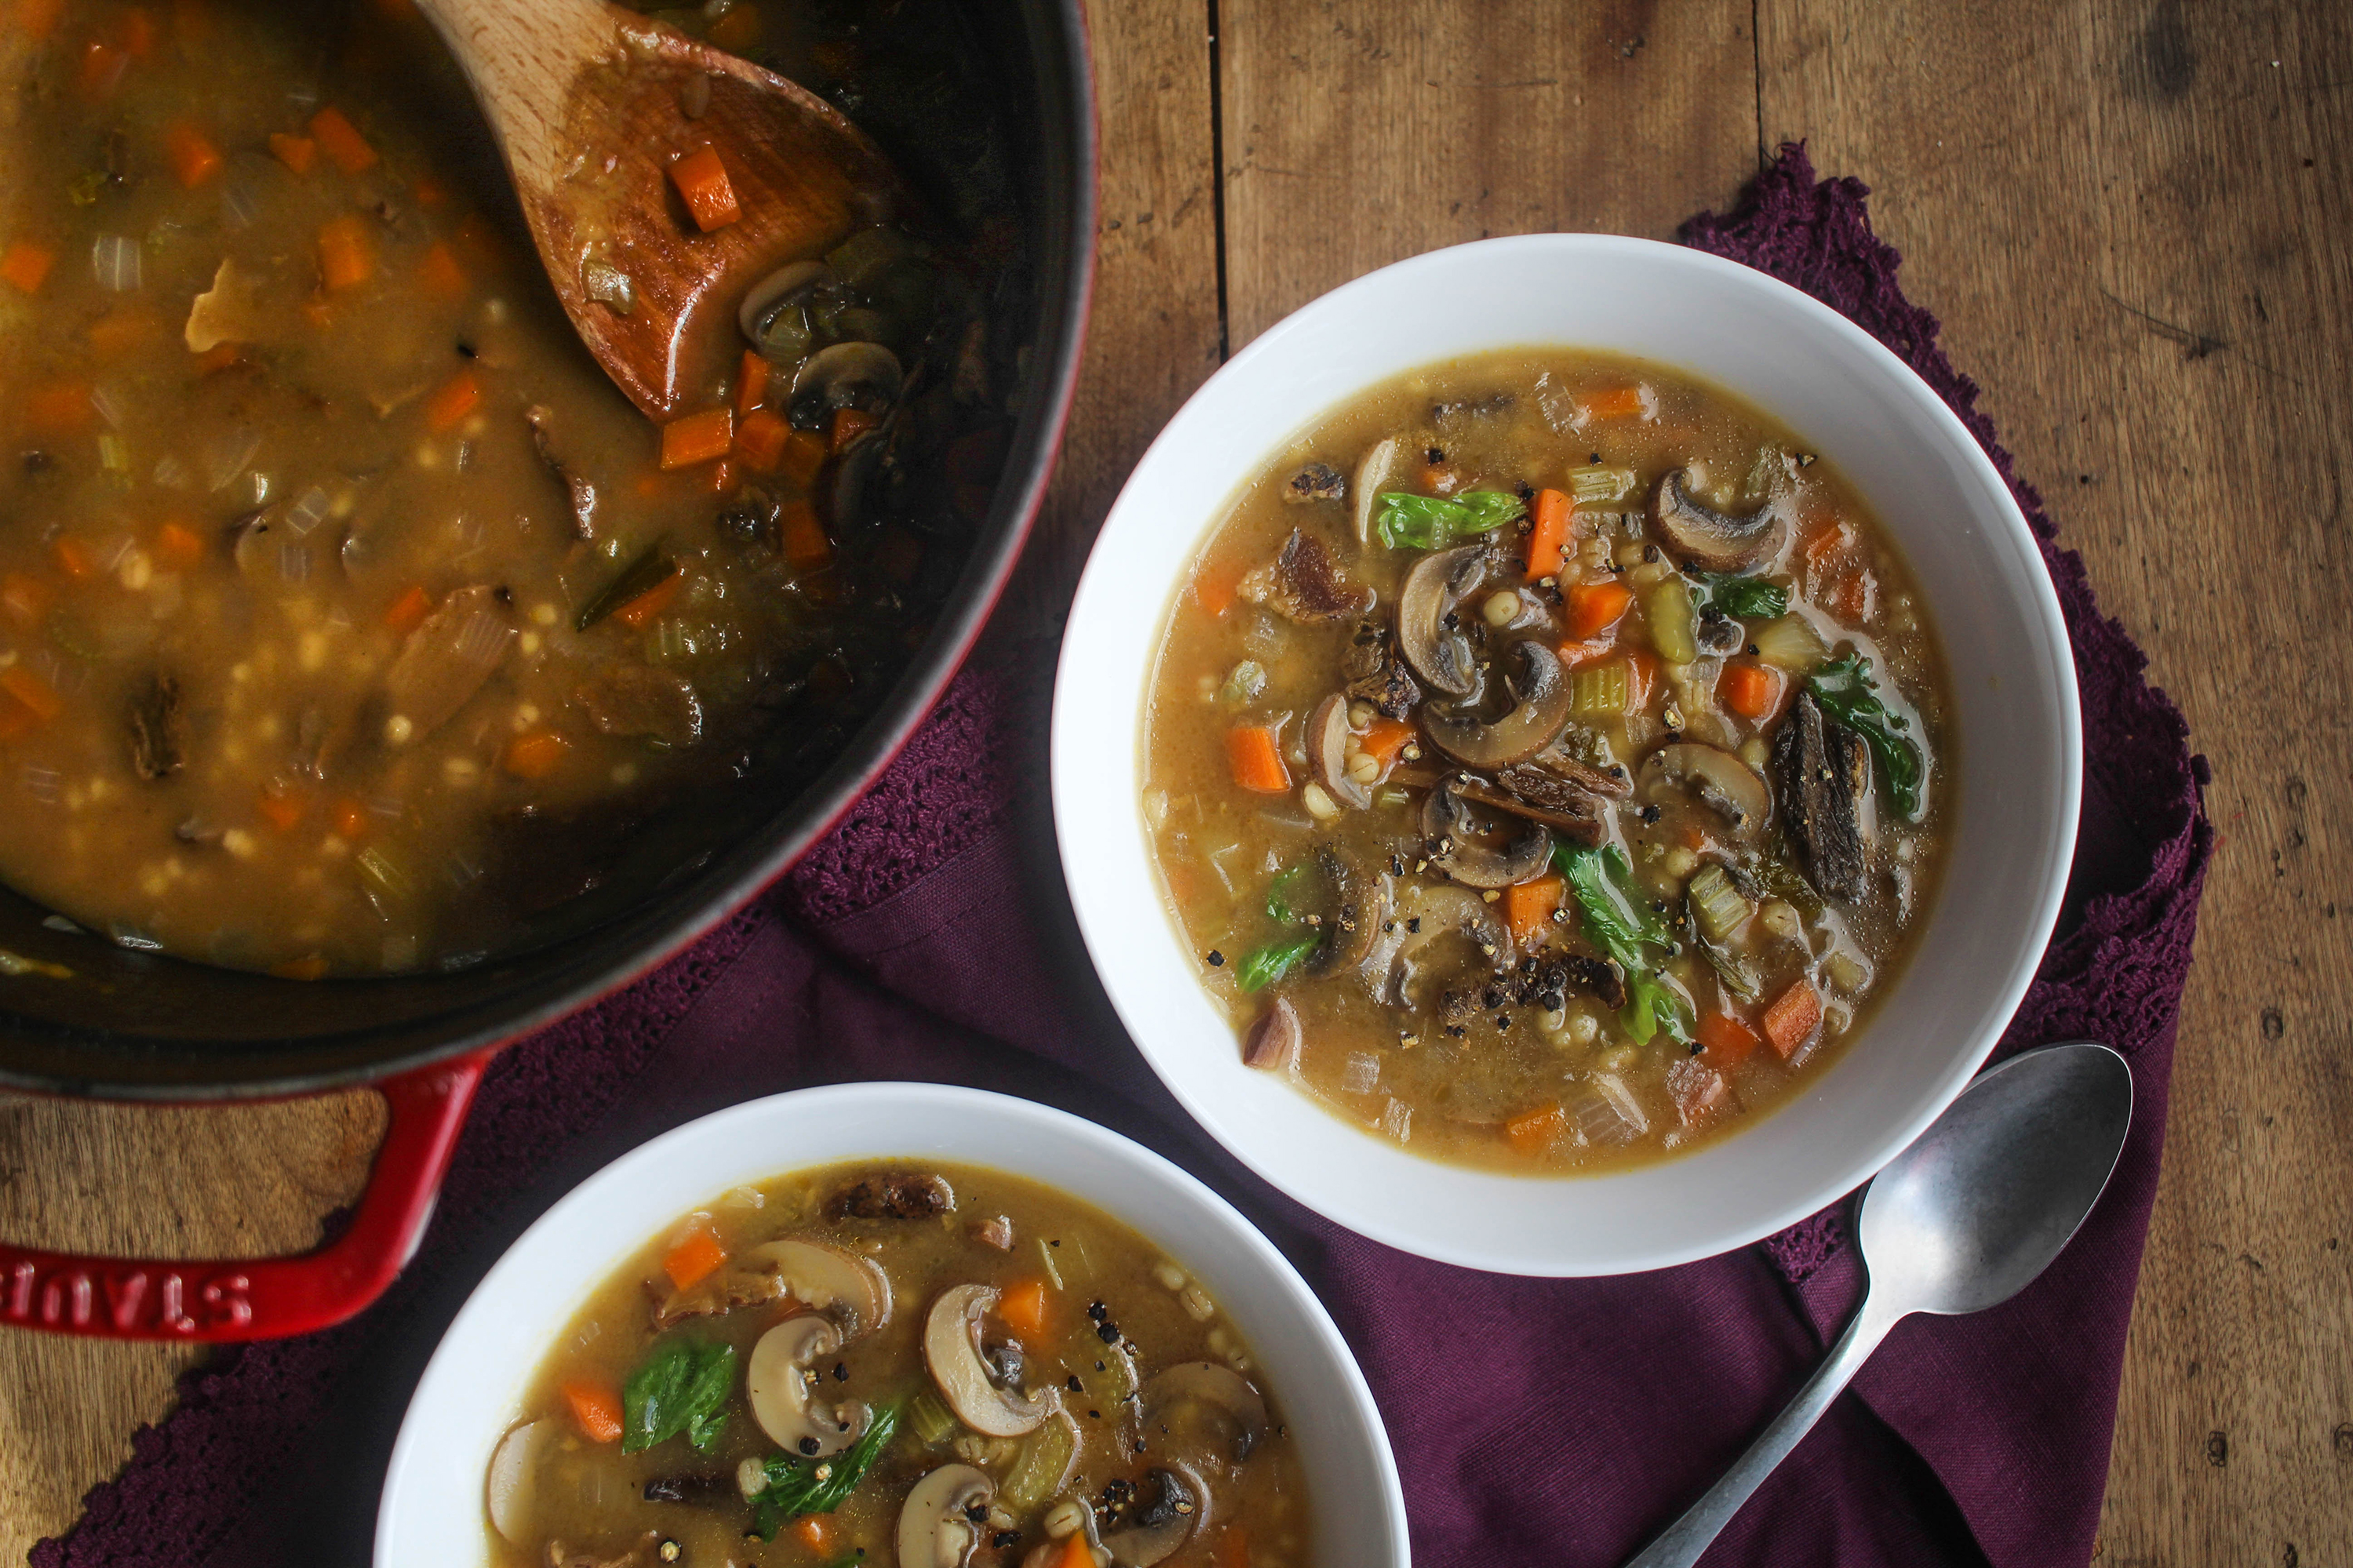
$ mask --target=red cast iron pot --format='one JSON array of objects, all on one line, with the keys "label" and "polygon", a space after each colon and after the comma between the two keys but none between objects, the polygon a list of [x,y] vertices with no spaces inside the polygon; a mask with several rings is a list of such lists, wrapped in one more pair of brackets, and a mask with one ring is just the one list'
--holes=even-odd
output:
[{"label": "red cast iron pot", "polygon": [[1094,114],[1080,0],[1022,0],[968,8],[999,85],[1022,221],[1033,246],[1022,409],[990,512],[929,638],[879,710],[814,783],[763,798],[755,781],[727,804],[702,801],[685,863],[655,891],[559,940],[455,973],[308,984],[206,966],[45,926],[49,911],[0,887],[0,950],[73,971],[73,980],[0,976],[0,1084],[40,1093],[148,1102],[272,1100],[370,1083],[386,1097],[391,1117],[363,1199],[337,1240],[304,1257],[227,1261],[111,1259],[0,1244],[0,1322],[104,1338],[214,1342],[280,1337],[319,1330],[359,1312],[391,1283],[419,1242],[476,1086],[499,1047],[596,1001],[675,954],[773,882],[849,808],[927,715],[993,607],[1041,500],[1071,400],[1092,279],[1095,212]]}]

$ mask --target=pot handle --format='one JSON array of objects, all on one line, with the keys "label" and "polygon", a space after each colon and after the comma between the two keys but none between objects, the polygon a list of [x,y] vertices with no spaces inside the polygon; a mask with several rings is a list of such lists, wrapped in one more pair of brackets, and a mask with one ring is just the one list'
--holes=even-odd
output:
[{"label": "pot handle", "polygon": [[313,1252],[291,1258],[209,1261],[112,1259],[0,1245],[0,1323],[97,1338],[199,1343],[281,1338],[331,1327],[366,1308],[387,1288],[414,1254],[435,1204],[469,1106],[490,1058],[486,1051],[409,1071],[376,1085],[389,1105],[389,1120],[365,1191],[341,1236]]}]

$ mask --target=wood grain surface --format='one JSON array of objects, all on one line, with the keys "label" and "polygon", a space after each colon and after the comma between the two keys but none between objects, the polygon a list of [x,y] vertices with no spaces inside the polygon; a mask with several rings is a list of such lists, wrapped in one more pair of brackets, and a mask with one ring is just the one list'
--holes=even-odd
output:
[{"label": "wood grain surface", "polygon": [[[2353,13],[2340,4],[2087,0],[2033,5],[1913,0],[1626,0],[1576,7],[1524,0],[1122,0],[1092,7],[1103,136],[1102,273],[1076,418],[1012,616],[1050,626],[1119,481],[1160,423],[1228,353],[1316,293],[1387,260],[1482,234],[1588,227],[1665,237],[1685,214],[1730,200],[1769,145],[1806,137],[1818,168],[1870,182],[1879,231],[1906,254],[1906,290],[1944,316],[1947,345],[2090,570],[2104,605],[2143,646],[2215,768],[2209,800],[2222,834],[2182,1024],[2163,1182],[2134,1321],[2098,1560],[2103,1563],[2331,1565],[2353,1555],[2353,1077],[2346,1069],[2353,888],[2346,472],[2353,449],[2342,368],[2353,348],[2353,238],[2347,237]],[[364,1097],[226,1112],[0,1104],[0,1235],[74,1246],[253,1250],[301,1245],[356,1187],[381,1118]],[[174,1352],[3,1334],[0,1352],[0,1557],[69,1522],[81,1490],[121,1463],[132,1428],[167,1409]]]}]

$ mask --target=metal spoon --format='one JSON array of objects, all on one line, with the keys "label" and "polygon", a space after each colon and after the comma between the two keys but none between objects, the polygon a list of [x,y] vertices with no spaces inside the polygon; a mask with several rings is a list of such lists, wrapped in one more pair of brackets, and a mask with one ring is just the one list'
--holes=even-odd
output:
[{"label": "metal spoon", "polygon": [[1864,1300],[1820,1370],[1723,1478],[1626,1568],[1688,1568],[1827,1409],[1892,1328],[1914,1311],[1954,1315],[1980,1311],[2006,1300],[2036,1278],[2068,1243],[2105,1187],[2128,1131],[2133,1098],[2130,1071],[2119,1054],[2102,1045],[2074,1041],[2020,1054],[1979,1076],[1928,1130],[1871,1182],[1861,1206],[1857,1240],[1867,1273]]}]

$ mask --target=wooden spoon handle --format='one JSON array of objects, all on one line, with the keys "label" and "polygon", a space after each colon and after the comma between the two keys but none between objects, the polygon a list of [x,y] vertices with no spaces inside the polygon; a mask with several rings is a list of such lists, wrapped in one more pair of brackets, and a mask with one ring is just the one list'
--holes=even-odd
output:
[{"label": "wooden spoon handle", "polygon": [[465,72],[519,186],[543,191],[560,179],[566,153],[562,137],[569,105],[582,70],[617,55],[624,25],[637,18],[607,0],[417,0],[418,10],[433,24]]}]

